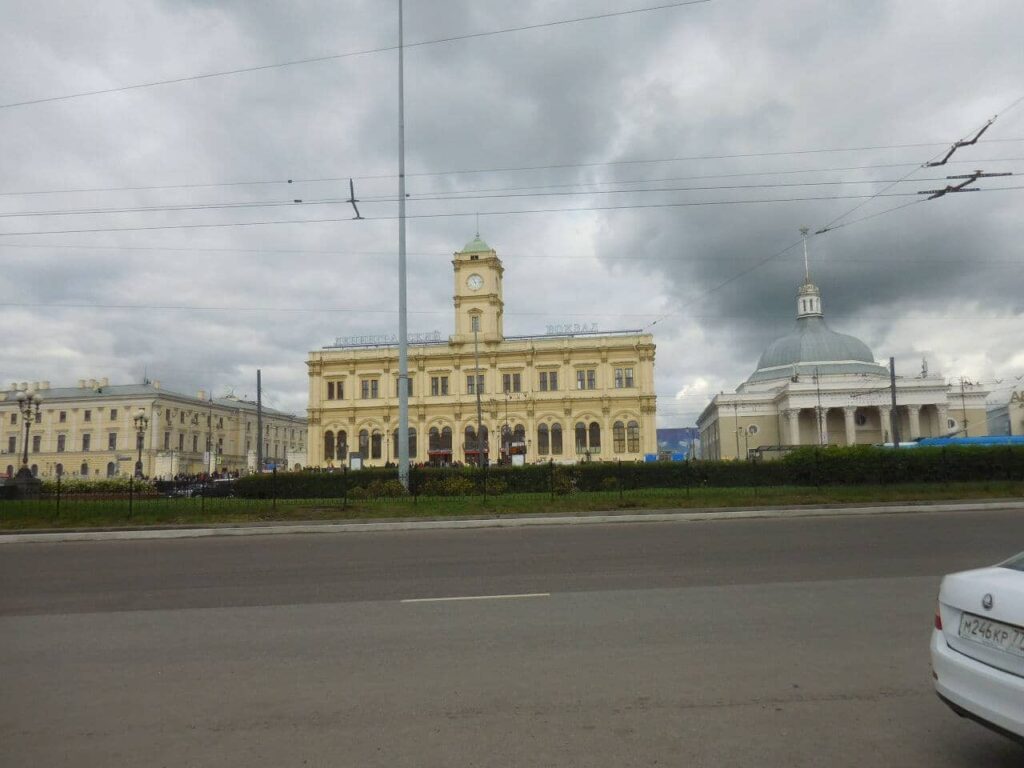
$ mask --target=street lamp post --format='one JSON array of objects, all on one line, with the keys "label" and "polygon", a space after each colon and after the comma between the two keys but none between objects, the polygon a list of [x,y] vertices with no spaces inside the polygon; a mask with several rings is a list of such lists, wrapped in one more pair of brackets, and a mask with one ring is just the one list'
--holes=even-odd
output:
[{"label": "street lamp post", "polygon": [[37,392],[30,393],[23,391],[19,391],[16,396],[17,403],[23,419],[24,427],[24,437],[22,465],[17,474],[20,478],[33,477],[28,465],[28,449],[31,423],[39,415],[42,398]]},{"label": "street lamp post", "polygon": [[143,471],[142,452],[144,443],[144,439],[148,426],[149,420],[143,408],[139,408],[133,420],[135,426],[137,437],[137,445],[138,457],[135,466],[135,476],[138,480],[143,478]]}]

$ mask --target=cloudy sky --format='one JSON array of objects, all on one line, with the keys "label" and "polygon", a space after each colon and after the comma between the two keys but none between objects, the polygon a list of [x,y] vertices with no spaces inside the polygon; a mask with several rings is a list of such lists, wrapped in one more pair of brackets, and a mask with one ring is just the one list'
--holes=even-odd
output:
[{"label": "cloudy sky", "polygon": [[[410,330],[452,332],[450,256],[479,230],[505,261],[506,333],[542,333],[549,323],[589,322],[604,330],[651,328],[656,336],[660,425],[691,425],[711,393],[735,388],[751,371],[765,343],[790,328],[802,263],[798,228],[848,224],[811,240],[812,268],[832,327],[864,338],[880,360],[895,355],[899,371],[914,375],[926,355],[932,371],[989,382],[1001,400],[1024,371],[1024,189],[965,193],[926,202],[917,193],[971,170],[1024,173],[1024,5],[1017,0],[771,0],[714,0],[706,3],[412,47],[406,53]],[[255,368],[262,368],[269,405],[302,413],[306,404],[305,356],[338,336],[396,332],[397,53],[393,50],[41,103],[21,102],[396,45],[397,2],[382,0],[0,1],[0,173],[0,318],[4,332],[0,381],[159,378],[168,387],[255,395]],[[662,4],[649,0],[404,0],[407,44]],[[978,144],[958,150],[946,167],[919,167],[999,114]],[[350,221],[347,178],[354,177],[365,221]],[[979,182],[986,190],[1022,185],[1011,177]]]}]

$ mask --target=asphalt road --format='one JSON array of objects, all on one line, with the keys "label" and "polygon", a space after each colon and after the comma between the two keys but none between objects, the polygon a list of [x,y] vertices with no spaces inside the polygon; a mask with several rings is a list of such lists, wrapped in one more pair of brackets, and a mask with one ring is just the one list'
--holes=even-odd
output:
[{"label": "asphalt road", "polygon": [[[0,766],[759,766],[981,766],[1005,768],[1024,766],[1024,749],[948,712],[932,693],[927,648],[938,581],[944,572],[991,563],[1024,548],[1024,515],[1015,511],[908,515],[144,541],[6,545],[0,553]],[[411,599],[521,594],[539,597],[404,603]]]}]

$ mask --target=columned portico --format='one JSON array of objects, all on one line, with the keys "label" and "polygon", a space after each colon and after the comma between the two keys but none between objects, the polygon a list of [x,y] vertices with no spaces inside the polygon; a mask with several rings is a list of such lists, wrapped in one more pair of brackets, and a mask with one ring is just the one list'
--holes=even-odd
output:
[{"label": "columned portico", "polygon": [[883,442],[888,442],[893,439],[892,430],[892,410],[890,406],[883,405],[878,407],[880,422],[880,428]]},{"label": "columned portico", "polygon": [[801,443],[800,438],[800,428],[799,423],[800,409],[790,409],[784,412],[787,419],[787,433],[789,445],[798,445]]}]

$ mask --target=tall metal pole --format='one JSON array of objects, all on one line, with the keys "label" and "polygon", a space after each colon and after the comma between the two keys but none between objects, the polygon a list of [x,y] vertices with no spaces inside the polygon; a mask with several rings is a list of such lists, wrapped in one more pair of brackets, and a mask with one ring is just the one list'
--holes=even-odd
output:
[{"label": "tall metal pole", "polygon": [[262,399],[261,376],[261,371],[259,368],[257,371],[257,459],[256,473],[262,472],[263,466],[263,437],[262,414]]},{"label": "tall metal pole", "polygon": [[474,354],[475,356],[474,387],[476,394],[477,422],[477,452],[478,466],[484,466],[484,461],[482,425],[481,384],[479,372],[480,368],[478,338],[478,327],[474,323]]},{"label": "tall metal pole", "polygon": [[818,367],[815,367],[815,372],[814,377],[816,385],[817,401],[817,417],[819,437],[819,446],[824,445],[824,433],[822,419],[822,414],[821,393],[819,371]]},{"label": "tall metal pole", "polygon": [[965,437],[969,436],[968,429],[968,421],[965,398],[965,386],[963,377],[961,377],[960,382],[963,422],[963,431]]},{"label": "tall metal pole", "polygon": [[891,409],[891,428],[894,447],[899,449],[899,418],[897,410],[897,401],[896,380],[894,362],[894,357],[890,357],[889,365],[890,371]]},{"label": "tall metal pole", "polygon": [[399,257],[398,261],[399,281],[399,411],[398,446],[399,480],[405,488],[409,489],[408,355],[406,262],[406,190],[405,162],[404,99],[404,49],[403,26],[403,1],[398,0],[398,91],[399,185]]}]

